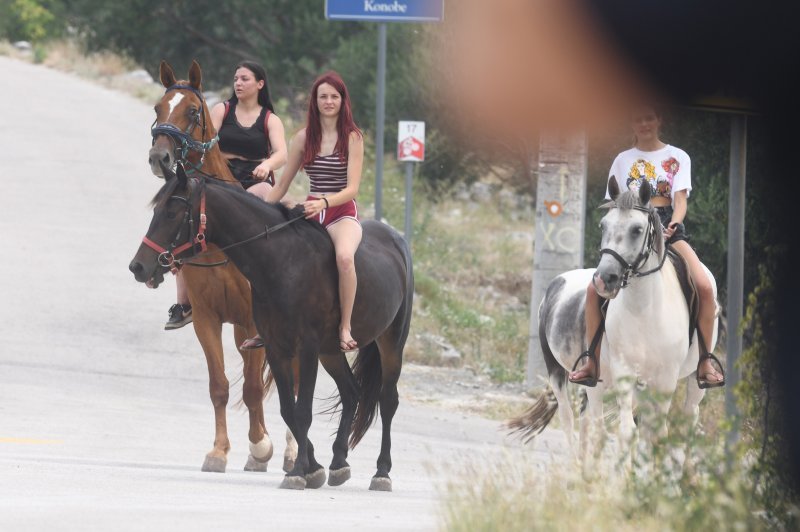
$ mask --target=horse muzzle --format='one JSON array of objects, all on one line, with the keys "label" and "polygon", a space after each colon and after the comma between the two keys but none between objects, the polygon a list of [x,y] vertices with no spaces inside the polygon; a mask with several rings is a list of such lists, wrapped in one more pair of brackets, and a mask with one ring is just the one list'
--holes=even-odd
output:
[{"label": "horse muzzle", "polygon": [[173,168],[176,160],[171,144],[167,141],[167,146],[157,140],[149,152],[149,156],[148,160],[152,172],[155,176],[163,178],[165,177],[161,167],[162,163],[166,168]]},{"label": "horse muzzle", "polygon": [[617,274],[601,272],[599,270],[594,273],[592,279],[592,283],[599,296],[606,299],[611,299],[615,298],[621,288],[621,277]]},{"label": "horse muzzle", "polygon": [[164,277],[162,267],[155,267],[152,271],[148,272],[148,268],[138,260],[134,259],[129,265],[129,269],[134,275],[135,279],[139,282],[145,283],[150,288],[156,289],[163,281]]}]

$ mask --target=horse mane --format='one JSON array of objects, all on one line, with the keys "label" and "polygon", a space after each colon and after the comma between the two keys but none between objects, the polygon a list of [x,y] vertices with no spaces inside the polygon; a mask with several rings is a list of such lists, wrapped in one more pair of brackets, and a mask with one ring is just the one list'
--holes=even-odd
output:
[{"label": "horse mane", "polygon": [[[239,187],[223,180],[215,179],[206,180],[207,185],[223,187],[239,197],[243,201],[254,207],[259,211],[265,213],[277,211],[281,217],[283,221],[288,221],[303,215],[303,208],[300,203],[291,209],[281,203],[269,203]],[[303,218],[286,227],[304,234],[311,234],[316,233],[328,239],[330,238],[325,228],[311,220]]]}]

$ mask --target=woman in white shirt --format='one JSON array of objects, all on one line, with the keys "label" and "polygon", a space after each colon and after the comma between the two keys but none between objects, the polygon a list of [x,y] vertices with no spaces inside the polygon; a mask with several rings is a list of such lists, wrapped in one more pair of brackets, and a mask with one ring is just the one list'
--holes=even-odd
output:
[{"label": "woman in white shirt", "polygon": [[[632,117],[632,126],[635,136],[634,147],[619,154],[613,163],[608,177],[616,177],[620,190],[638,191],[641,186],[651,186],[651,203],[656,209],[662,221],[665,239],[685,259],[696,287],[700,301],[698,323],[699,333],[706,345],[701,354],[697,372],[698,382],[701,388],[722,386],[725,382],[722,368],[714,365],[715,359],[702,356],[710,351],[716,308],[712,286],[694,250],[689,244],[683,223],[687,210],[687,200],[691,190],[691,160],[683,150],[665,143],[659,137],[661,117],[657,110],[649,106],[643,106],[636,109]],[[600,342],[593,352],[587,350],[578,358],[586,360],[579,369],[570,373],[569,378],[570,382],[595,387],[598,377]],[[587,345],[591,345],[591,341],[601,324],[600,297],[590,282],[586,294],[585,316]]]}]

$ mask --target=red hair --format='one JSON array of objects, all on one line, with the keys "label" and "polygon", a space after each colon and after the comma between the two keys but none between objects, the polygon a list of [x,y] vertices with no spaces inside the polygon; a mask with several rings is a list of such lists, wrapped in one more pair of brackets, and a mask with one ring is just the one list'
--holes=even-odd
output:
[{"label": "red hair", "polygon": [[341,106],[337,120],[337,129],[338,137],[334,151],[339,153],[340,160],[346,161],[349,153],[349,139],[352,132],[362,134],[353,119],[350,100],[346,85],[339,74],[334,71],[329,71],[316,78],[310,93],[306,125],[306,134],[302,167],[312,163],[320,151],[322,134],[320,116],[317,100],[318,87],[323,83],[331,85],[341,95]]}]

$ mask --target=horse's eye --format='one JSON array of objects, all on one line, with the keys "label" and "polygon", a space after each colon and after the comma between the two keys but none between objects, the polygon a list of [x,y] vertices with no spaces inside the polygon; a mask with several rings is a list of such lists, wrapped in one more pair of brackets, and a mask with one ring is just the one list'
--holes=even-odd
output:
[{"label": "horse's eye", "polygon": [[631,229],[631,233],[635,236],[638,236],[642,234],[643,232],[643,228],[641,227],[635,227]]},{"label": "horse's eye", "polygon": [[168,211],[167,214],[167,218],[171,220],[176,218],[177,214],[176,212],[172,211]]}]

